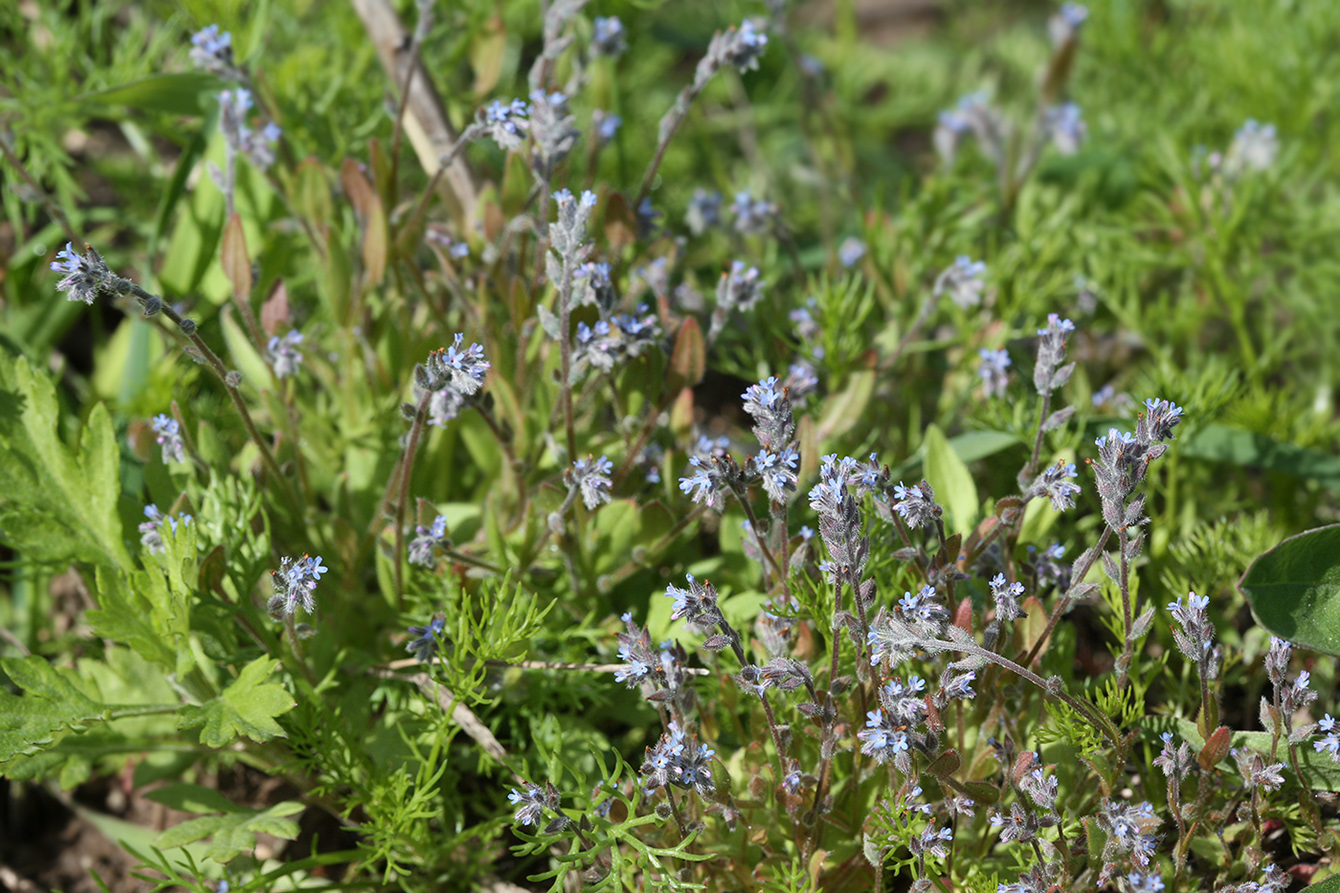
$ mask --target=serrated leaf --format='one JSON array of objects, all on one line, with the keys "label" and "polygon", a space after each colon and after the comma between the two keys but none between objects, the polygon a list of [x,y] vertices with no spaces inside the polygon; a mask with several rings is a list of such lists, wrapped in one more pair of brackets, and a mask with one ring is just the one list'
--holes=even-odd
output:
[{"label": "serrated leaf", "polygon": [[116,505],[120,489],[120,453],[107,411],[101,403],[92,409],[78,443],[69,446],[57,435],[60,413],[53,383],[44,375],[33,370],[26,359],[0,352],[0,449],[5,455],[0,464],[0,539],[17,547],[28,557],[51,561],[79,561],[129,569],[133,564],[122,540],[123,531]]},{"label": "serrated leaf", "polygon": [[1332,655],[1340,655],[1340,525],[1332,525],[1294,536],[1256,558],[1239,582],[1238,587],[1250,605],[1258,622],[1273,634],[1301,646]]},{"label": "serrated leaf", "polygon": [[157,838],[155,845],[164,849],[181,847],[207,837],[213,837],[205,856],[221,863],[229,862],[245,851],[255,848],[257,834],[268,834],[285,839],[295,839],[299,831],[297,823],[284,817],[301,811],[304,807],[299,802],[285,801],[262,811],[237,809],[220,816],[207,816],[188,820],[166,830]]},{"label": "serrated leaf", "polygon": [[89,698],[40,656],[30,656],[23,658],[0,658],[0,668],[25,694],[18,696],[0,688],[0,770],[7,770],[6,764],[17,757],[34,755],[50,748],[68,733],[81,731],[91,723],[104,721],[110,715],[110,709]]},{"label": "serrated leaf", "polygon": [[167,524],[160,529],[165,552],[156,559],[166,566],[166,571],[152,560],[146,569],[129,576],[101,568],[97,569],[95,583],[98,608],[87,612],[86,617],[101,636],[129,646],[144,659],[162,666],[181,678],[195,667],[195,657],[190,644],[190,606],[197,576],[196,535],[194,525],[179,524],[175,531]]},{"label": "serrated leaf", "polygon": [[264,682],[280,661],[262,656],[246,666],[237,679],[216,698],[202,705],[184,708],[181,715],[180,728],[201,727],[200,742],[214,748],[224,747],[241,735],[260,743],[285,734],[274,718],[291,710],[296,704],[282,684]]},{"label": "serrated leaf", "polygon": [[925,455],[925,475],[935,492],[937,499],[945,509],[948,515],[947,529],[951,532],[968,534],[975,522],[979,503],[975,483],[967,466],[950,444],[938,426],[932,424],[925,432],[923,443]]}]

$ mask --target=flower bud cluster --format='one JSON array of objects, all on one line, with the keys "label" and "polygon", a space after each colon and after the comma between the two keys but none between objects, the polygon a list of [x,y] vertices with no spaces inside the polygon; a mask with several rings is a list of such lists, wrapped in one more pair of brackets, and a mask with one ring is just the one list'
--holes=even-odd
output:
[{"label": "flower bud cluster", "polygon": [[141,543],[150,554],[162,554],[165,550],[165,545],[162,538],[162,527],[167,524],[175,536],[179,523],[183,526],[191,524],[193,519],[191,515],[185,514],[178,516],[164,515],[155,504],[150,504],[144,507],[144,514],[148,520],[139,524],[138,529],[141,535]]},{"label": "flower bud cluster", "polygon": [[606,457],[602,455],[598,460],[591,457],[576,460],[565,472],[564,478],[568,489],[580,491],[585,507],[590,510],[610,501],[610,490],[612,482],[609,476],[614,464]]},{"label": "flower bud cluster", "polygon": [[314,591],[320,578],[329,569],[322,565],[321,556],[313,557],[305,555],[299,559],[283,557],[279,571],[272,572],[272,582],[275,592],[267,606],[270,616],[275,619],[292,616],[300,605],[308,614],[315,613]]},{"label": "flower bud cluster", "polygon": [[408,560],[411,564],[431,569],[436,566],[436,550],[450,545],[446,532],[446,517],[438,514],[430,526],[416,525],[415,534],[408,544]]}]

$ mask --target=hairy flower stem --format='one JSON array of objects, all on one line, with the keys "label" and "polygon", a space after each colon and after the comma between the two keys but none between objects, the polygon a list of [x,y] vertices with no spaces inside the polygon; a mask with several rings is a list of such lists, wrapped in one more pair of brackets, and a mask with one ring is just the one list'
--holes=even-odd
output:
[{"label": "hairy flower stem", "polygon": [[[991,662],[1033,684],[1046,695],[1061,701],[1083,717],[1115,747],[1121,747],[1121,735],[1110,719],[1088,703],[1075,698],[1063,691],[1048,685],[1047,681],[1024,666],[973,643],[954,641],[947,642],[936,640],[938,650],[950,650],[972,655]],[[922,642],[923,647],[928,643]]]},{"label": "hairy flower stem", "polygon": [[750,526],[750,530],[759,548],[774,576],[773,586],[780,584],[787,598],[791,597],[786,573],[765,541],[760,529],[756,514],[747,498],[748,494],[736,492],[736,496],[738,501],[744,509]]},{"label": "hairy flower stem", "polygon": [[[785,753],[779,726],[777,724],[775,714],[766,691],[760,689],[759,696],[764,708],[765,715],[776,752],[775,769],[778,782],[784,777],[784,757]],[[729,637],[730,646],[742,669],[750,664],[741,642],[740,634],[722,617],[718,627]]]},{"label": "hairy flower stem", "polygon": [[185,335],[199,354],[224,385],[225,390],[238,413],[251,439],[257,446],[266,469],[284,488],[291,504],[297,505],[297,495],[293,490],[291,482],[282,474],[271,449],[260,434],[250,413],[237,388],[228,384],[228,370],[220,358],[208,345],[193,326],[189,326],[189,334],[182,327],[184,319],[169,303],[127,280],[121,279],[124,289],[143,305],[152,300],[162,305],[159,312],[177,326]]},{"label": "hairy flower stem", "polygon": [[1052,392],[1049,390],[1042,395],[1037,432],[1030,459],[1018,476],[1018,481],[1021,489],[1027,489],[1036,475],[1042,447],[1045,436],[1045,424],[1050,411]]},{"label": "hairy flower stem", "polygon": [[563,257],[559,297],[560,339],[559,337],[562,384],[560,391],[563,409],[567,452],[567,461],[571,462],[576,456],[576,442],[573,412],[573,396],[570,382],[571,368],[571,298],[573,271],[569,258]]},{"label": "hairy flower stem", "polygon": [[1130,665],[1134,658],[1134,615],[1130,592],[1129,563],[1127,556],[1127,547],[1128,537],[1126,527],[1117,531],[1120,555],[1120,590],[1123,608],[1124,645],[1122,654],[1116,663],[1117,667],[1117,690],[1123,689],[1129,681]]},{"label": "hairy flower stem", "polygon": [[[833,756],[829,751],[833,749],[829,739],[835,735],[837,705],[833,691],[840,667],[840,649],[842,630],[838,620],[842,604],[843,581],[839,579],[834,581],[834,610],[832,628],[832,647],[828,687],[821,713],[823,726],[821,752],[825,752],[821,762],[811,814],[814,829],[810,843],[811,852],[822,845],[823,824],[820,817]],[[859,596],[853,588],[853,597],[859,606]]]},{"label": "hairy flower stem", "polygon": [[1072,571],[1071,585],[1059,600],[1048,618],[1047,624],[1036,642],[1020,662],[1025,666],[1030,666],[1047,642],[1060,619],[1071,607],[1077,590],[1082,584],[1085,577],[1102,551],[1113,531],[1110,527],[1105,527],[1097,545],[1083,555]]},{"label": "hairy flower stem", "polygon": [[[394,572],[397,604],[397,611],[402,607],[404,589],[403,582],[405,553],[404,532],[404,521],[409,495],[414,459],[427,417],[428,407],[433,395],[431,390],[426,389],[417,406],[405,449],[398,467],[398,494],[396,501],[394,528],[395,544]],[[388,484],[387,492],[379,506],[384,506],[397,482],[394,472]]]}]

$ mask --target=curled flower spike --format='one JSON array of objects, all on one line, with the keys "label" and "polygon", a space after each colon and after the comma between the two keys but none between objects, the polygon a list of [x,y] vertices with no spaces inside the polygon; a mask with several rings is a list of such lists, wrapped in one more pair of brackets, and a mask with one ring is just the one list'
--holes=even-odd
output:
[{"label": "curled flower spike", "polygon": [[1006,350],[992,350],[983,348],[978,351],[981,359],[977,374],[983,379],[985,396],[989,398],[995,396],[1004,396],[1009,381],[1008,368],[1011,364],[1011,358]]},{"label": "curled flower spike", "polygon": [[892,489],[895,498],[894,509],[911,527],[933,527],[943,513],[942,509],[935,501],[934,492],[929,483],[924,480],[918,484],[910,487],[901,482]]},{"label": "curled flower spike", "polygon": [[551,783],[547,782],[544,787],[530,783],[523,783],[522,789],[512,788],[508,796],[509,802],[516,806],[514,821],[524,825],[537,825],[546,810],[557,812],[560,802],[560,793]]},{"label": "curled flower spike", "polygon": [[762,284],[759,271],[756,267],[747,267],[742,261],[732,261],[731,271],[723,274],[717,288],[718,308],[724,308],[728,312],[732,310],[747,310],[752,308],[762,296]]},{"label": "curled flower spike", "polygon": [[754,199],[748,190],[741,190],[737,195],[730,208],[735,217],[735,228],[737,232],[747,235],[768,232],[778,211],[774,204],[762,199]]},{"label": "curled flower spike", "polygon": [[112,273],[98,253],[90,246],[86,246],[87,254],[81,255],[73,249],[72,243],[67,242],[66,248],[56,254],[59,260],[51,263],[51,270],[65,275],[57,284],[57,289],[66,293],[67,300],[78,301],[91,305],[100,294],[114,294],[117,277]]},{"label": "curled flower spike", "polygon": [[141,543],[150,554],[160,554],[164,552],[166,547],[163,541],[161,531],[164,524],[169,525],[174,535],[177,531],[179,522],[184,526],[190,524],[194,518],[188,514],[183,514],[179,517],[164,516],[155,504],[149,504],[143,509],[147,520],[137,527],[141,534]]},{"label": "curled flower spike", "polygon": [[164,463],[185,461],[186,457],[184,440],[181,435],[178,421],[164,414],[160,414],[152,419],[152,428],[156,435],[157,442],[161,447],[162,460]]},{"label": "curled flower spike", "polygon": [[1074,155],[1084,141],[1087,134],[1087,127],[1083,119],[1080,107],[1071,101],[1048,108],[1044,114],[1043,126],[1055,148],[1063,155]]},{"label": "curled flower spike", "polygon": [[1079,475],[1073,463],[1060,462],[1047,468],[1037,478],[1027,494],[1030,497],[1046,496],[1050,501],[1053,508],[1058,512],[1073,508],[1075,504],[1074,497],[1082,491],[1078,484],[1073,483],[1073,479]]},{"label": "curled flower spike", "polygon": [[484,357],[483,346],[475,343],[466,348],[461,347],[464,337],[463,333],[455,333],[452,346],[432,352],[422,368],[426,373],[428,390],[451,389],[461,396],[470,396],[478,392],[491,365]]},{"label": "curled flower spike", "polygon": [[[1181,597],[1167,605],[1174,618],[1183,628],[1173,630],[1176,645],[1188,659],[1198,663],[1205,663],[1212,652],[1214,640],[1214,627],[1208,617],[1207,608],[1210,600],[1205,596],[1199,596],[1192,592],[1188,596],[1188,604],[1183,606]],[[1213,666],[1218,662],[1210,661],[1208,665]],[[1211,678],[1216,674],[1210,673],[1206,678]]]},{"label": "curled flower spike", "polygon": [[196,67],[222,77],[238,80],[244,76],[235,65],[230,31],[220,33],[218,24],[211,24],[192,35],[191,44],[190,59]]},{"label": "curled flower spike", "polygon": [[525,100],[515,99],[510,103],[505,105],[496,99],[476,114],[476,122],[483,127],[485,132],[503,149],[513,151],[520,149],[530,125],[528,120],[529,108]]},{"label": "curled flower spike", "polygon": [[696,187],[686,209],[685,220],[692,235],[699,236],[708,229],[721,223],[721,210],[723,198],[720,193]]},{"label": "curled flower spike", "polygon": [[737,29],[733,27],[726,33],[726,39],[722,52],[725,61],[736,66],[740,73],[758,69],[758,62],[768,42],[767,35],[758,30],[752,21],[745,19]]},{"label": "curled flower spike", "polygon": [[1064,359],[1068,336],[1075,331],[1074,323],[1053,313],[1049,314],[1047,326],[1036,331],[1040,338],[1033,377],[1038,395],[1046,395],[1063,386],[1073,373],[1075,363],[1060,365]]},{"label": "curled flower spike", "polygon": [[276,594],[269,599],[268,610],[272,618],[277,619],[292,616],[300,605],[308,614],[315,613],[314,590],[322,574],[328,571],[319,555],[315,558],[306,555],[296,560],[286,557],[281,560],[281,569],[272,573],[272,581]]},{"label": "curled flower spike", "polygon": [[420,663],[429,663],[438,652],[442,641],[445,627],[445,617],[439,614],[434,616],[426,627],[412,626],[408,628],[408,633],[412,636],[417,637],[406,643],[406,651],[412,654]]},{"label": "curled flower spike", "polygon": [[692,574],[685,575],[688,583],[687,589],[680,589],[672,584],[667,585],[665,595],[673,600],[671,619],[685,619],[688,624],[704,630],[709,630],[722,623],[724,619],[717,605],[717,593],[710,582],[698,583]]},{"label": "curled flower spike", "polygon": [[565,473],[565,480],[570,489],[577,488],[580,492],[586,509],[594,509],[601,505],[610,501],[610,489],[612,482],[609,476],[614,464],[603,455],[598,460],[593,458],[575,460],[573,464]]},{"label": "curled flower spike", "polygon": [[303,356],[298,349],[304,339],[302,333],[295,330],[291,330],[283,336],[272,336],[269,340],[266,350],[276,377],[281,379],[295,374],[303,361]]},{"label": "curled flower spike", "polygon": [[437,564],[435,551],[438,547],[450,545],[446,535],[446,517],[440,514],[435,517],[432,527],[416,526],[415,535],[408,544],[408,563],[432,569]]},{"label": "curled flower spike", "polygon": [[966,309],[980,305],[985,287],[985,278],[987,271],[985,263],[971,260],[967,255],[959,257],[937,277],[933,290],[936,296],[947,294],[958,307]]},{"label": "curled flower spike", "polygon": [[623,24],[617,16],[597,17],[593,20],[592,50],[598,55],[607,56],[618,56],[626,49],[626,32]]},{"label": "curled flower spike", "polygon": [[1280,147],[1275,126],[1271,124],[1264,124],[1249,118],[1236,133],[1230,146],[1223,156],[1219,168],[1227,179],[1235,179],[1246,173],[1266,171],[1273,166],[1278,155]]},{"label": "curled flower spike", "polygon": [[1077,38],[1079,32],[1089,16],[1089,11],[1085,6],[1074,2],[1065,2],[1049,21],[1048,26],[1049,36],[1054,47],[1059,47]]},{"label": "curled flower spike", "polygon": [[996,605],[998,619],[1004,621],[1012,621],[1026,615],[1019,606],[1019,600],[1026,590],[1020,582],[1008,583],[1004,575],[999,573],[990,580],[990,590]]},{"label": "curled flower spike", "polygon": [[795,429],[792,407],[785,387],[780,386],[776,376],[771,376],[750,387],[743,393],[744,409],[755,421],[753,431],[761,446],[774,451],[781,450],[791,442]]},{"label": "curled flower spike", "polygon": [[844,268],[852,268],[866,255],[866,245],[856,237],[852,236],[845,239],[839,246],[838,255],[839,261]]}]

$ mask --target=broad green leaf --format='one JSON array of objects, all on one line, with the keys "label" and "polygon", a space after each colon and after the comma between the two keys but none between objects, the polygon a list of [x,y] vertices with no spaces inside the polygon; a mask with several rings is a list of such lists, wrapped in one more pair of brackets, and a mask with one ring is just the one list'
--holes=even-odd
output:
[{"label": "broad green leaf", "polygon": [[[966,463],[984,459],[1010,447],[1021,443],[1018,437],[1007,432],[993,430],[970,431],[950,438],[948,442],[962,461]],[[892,469],[891,473],[894,478],[901,478],[913,474],[924,462],[926,445],[924,441],[917,451],[900,465]]]},{"label": "broad green leaf", "polygon": [[174,809],[195,814],[245,812],[245,808],[237,805],[227,799],[218,789],[182,782],[167,785],[145,793],[146,798]]},{"label": "broad green leaf", "polygon": [[122,105],[145,110],[159,111],[177,115],[200,116],[208,110],[208,105],[201,100],[207,95],[217,92],[220,81],[216,76],[203,72],[193,71],[178,73],[154,75],[135,81],[79,96],[79,100],[112,105]]},{"label": "broad green leaf", "polygon": [[26,359],[0,352],[0,453],[0,529],[5,540],[30,557],[52,561],[78,561],[128,569],[134,565],[122,541],[123,531],[116,505],[119,494],[119,450],[109,416],[101,403],[93,408],[77,445],[67,445],[58,434],[60,411],[53,383],[43,374],[34,371]]},{"label": "broad green leaf", "polygon": [[1268,436],[1212,422],[1203,427],[1184,443],[1178,443],[1178,453],[1185,456],[1234,464],[1247,468],[1257,468],[1315,481],[1334,492],[1340,492],[1340,459],[1334,455],[1276,440]]},{"label": "broad green leaf", "polygon": [[1340,525],[1333,525],[1306,532],[1290,538],[1258,557],[1237,584],[1249,603],[1258,622],[1273,634],[1301,646],[1332,655],[1340,655]]},{"label": "broad green leaf", "polygon": [[295,839],[299,831],[297,823],[284,817],[302,811],[302,803],[286,801],[261,811],[242,809],[228,803],[230,810],[222,815],[190,819],[164,831],[158,838],[155,845],[164,849],[180,847],[211,836],[213,839],[206,852],[207,857],[221,863],[229,862],[245,851],[254,849],[257,835],[263,833],[286,839]]},{"label": "broad green leaf", "polygon": [[923,441],[926,479],[935,491],[937,501],[945,508],[948,518],[946,526],[950,533],[967,533],[971,531],[979,505],[975,483],[965,463],[954,450],[937,425],[931,425],[926,431]]},{"label": "broad green leaf", "polygon": [[6,765],[16,757],[35,754],[48,749],[68,733],[82,731],[90,724],[106,720],[111,713],[109,709],[88,697],[40,656],[29,656],[24,658],[0,658],[0,668],[25,694],[18,696],[0,688],[0,771],[7,771]]},{"label": "broad green leaf", "polygon": [[202,705],[182,709],[180,728],[202,727],[200,739],[206,746],[219,748],[229,744],[240,735],[260,743],[285,734],[274,718],[291,710],[296,704],[282,684],[264,682],[280,661],[262,656],[246,666],[236,680],[216,698]]},{"label": "broad green leaf", "polygon": [[853,372],[847,385],[842,391],[829,397],[824,406],[818,430],[818,440],[821,444],[831,437],[839,436],[852,428],[861,418],[872,395],[875,382],[875,372],[871,370],[861,370]]}]

